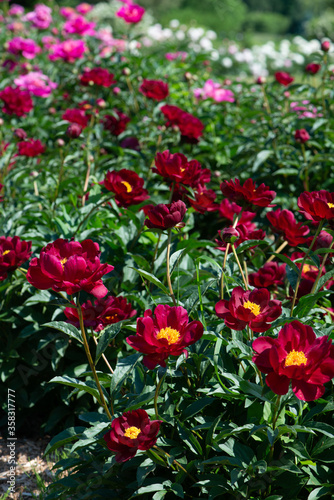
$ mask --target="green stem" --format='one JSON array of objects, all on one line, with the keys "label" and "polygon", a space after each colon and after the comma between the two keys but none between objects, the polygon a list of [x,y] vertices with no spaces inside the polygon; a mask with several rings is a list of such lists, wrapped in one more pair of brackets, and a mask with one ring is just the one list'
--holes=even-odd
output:
[{"label": "green stem", "polygon": [[154,399],[154,405],[156,417],[156,419],[159,419],[158,406],[157,402],[159,394],[159,391],[165,376],[165,374],[164,374],[159,381],[156,388]]},{"label": "green stem", "polygon": [[280,253],[285,247],[286,246],[288,245],[288,241],[284,241],[275,252],[276,253],[272,255],[265,263],[266,264],[270,262],[275,259],[276,254]]},{"label": "green stem", "polygon": [[108,199],[103,199],[103,200],[96,204],[94,204],[93,208],[88,213],[82,220],[79,224],[73,235],[73,237],[75,237],[81,227],[84,223],[90,216],[95,210],[105,203],[106,203],[115,196],[113,192],[113,195],[107,198]]},{"label": "green stem", "polygon": [[302,142],[301,144],[301,148],[304,162],[304,169],[305,173],[304,182],[304,187],[305,191],[309,191],[309,181],[308,168],[306,155],[305,146]]},{"label": "green stem", "polygon": [[237,254],[233,242],[231,245],[232,251],[236,260],[238,266],[244,283],[246,290],[248,290],[248,285],[246,280]]},{"label": "green stem", "polygon": [[304,264],[307,259],[308,256],[313,247],[316,240],[323,226],[324,222],[324,220],[322,220],[319,225],[316,232],[314,237],[302,261],[296,285],[296,287],[291,307],[290,315],[291,317],[293,315],[293,311],[295,304],[299,287],[301,280],[303,269]]},{"label": "green stem", "polygon": [[[322,263],[315,281],[313,285],[312,289],[310,293],[312,294],[316,292],[315,291],[316,289],[321,276],[327,259],[329,255],[329,253],[327,253],[324,258]],[[334,244],[334,238],[329,248],[332,249]]]},{"label": "green stem", "polygon": [[79,318],[80,327],[86,354],[94,379],[100,395],[101,403],[105,410],[107,414],[109,419],[112,420],[112,417],[110,413],[104,397],[102,389],[98,378],[93,360],[90,352],[86,334],[84,324],[81,306],[79,301],[79,297],[78,295],[76,304]]},{"label": "green stem", "polygon": [[168,286],[170,293],[174,306],[178,306],[173,292],[171,281],[170,272],[170,254],[171,240],[171,236],[172,234],[171,229],[168,229],[168,233],[167,252],[167,269],[166,274]]},{"label": "green stem", "polygon": [[207,329],[207,327],[204,314],[204,310],[202,301],[202,297],[200,284],[199,273],[199,263],[197,262],[195,263],[196,269],[197,283],[199,299],[200,304],[201,316],[202,321],[204,328],[205,332]]}]

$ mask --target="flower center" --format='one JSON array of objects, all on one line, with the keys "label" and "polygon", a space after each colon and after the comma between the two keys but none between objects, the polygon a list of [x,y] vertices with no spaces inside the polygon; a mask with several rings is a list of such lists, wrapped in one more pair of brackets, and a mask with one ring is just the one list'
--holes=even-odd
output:
[{"label": "flower center", "polygon": [[167,339],[169,345],[176,343],[179,339],[180,335],[180,332],[175,329],[168,327],[165,328],[160,330],[156,337],[157,339],[161,339],[162,338]]},{"label": "flower center", "polygon": [[142,431],[138,428],[134,426],[130,426],[132,427],[127,428],[124,434],[124,436],[129,438],[132,439],[136,439],[137,437],[141,432]]},{"label": "flower center", "polygon": [[64,264],[67,262],[68,258],[64,257],[65,258],[61,259],[60,264],[61,262],[61,264],[64,269]]},{"label": "flower center", "polygon": [[305,364],[306,366],[307,360],[307,359],[303,351],[298,351],[292,350],[287,356],[285,360],[285,367],[290,366],[300,366],[301,364]]},{"label": "flower center", "polygon": [[126,181],[121,181],[122,184],[126,187],[127,193],[131,192],[132,190],[132,186]]},{"label": "flower center", "polygon": [[11,251],[9,250],[5,250],[2,254],[3,256],[9,253]]},{"label": "flower center", "polygon": [[253,302],[249,301],[248,301],[243,304],[244,309],[245,308],[248,309],[256,316],[258,316],[260,314],[261,310],[259,305]]},{"label": "flower center", "polygon": [[329,202],[328,204],[327,202],[328,207],[330,208],[334,208],[334,204]]},{"label": "flower center", "polygon": [[114,314],[110,316],[106,316],[105,319],[109,321],[110,319],[110,321],[114,321],[117,317],[118,316],[116,312],[115,314]]},{"label": "flower center", "polygon": [[317,271],[317,270],[316,266],[313,266],[308,264],[304,264],[303,269],[303,273],[306,273],[312,271]]}]

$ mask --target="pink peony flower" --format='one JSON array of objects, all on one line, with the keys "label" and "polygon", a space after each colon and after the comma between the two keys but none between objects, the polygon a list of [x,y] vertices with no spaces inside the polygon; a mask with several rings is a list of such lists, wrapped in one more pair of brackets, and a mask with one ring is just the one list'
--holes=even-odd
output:
[{"label": "pink peony flower", "polygon": [[34,40],[27,38],[18,37],[14,37],[13,39],[8,42],[7,47],[8,52],[15,55],[21,55],[27,59],[33,59],[37,54],[41,52],[41,48],[36,44]]},{"label": "pink peony flower", "polygon": [[47,76],[40,72],[31,72],[26,75],[22,75],[15,79],[14,82],[21,90],[27,90],[31,94],[41,97],[47,97],[51,94],[52,90],[56,89],[58,85],[50,80]]},{"label": "pink peony flower", "polygon": [[133,4],[131,0],[127,0],[123,6],[116,13],[117,16],[122,18],[128,23],[136,23],[140,22],[145,12],[144,8],[137,4]]},{"label": "pink peony flower", "polygon": [[89,13],[92,9],[93,11],[94,6],[89,4],[90,3],[83,2],[85,3],[80,3],[80,4],[76,6],[76,10],[78,13],[83,15]]},{"label": "pink peony flower", "polygon": [[183,62],[187,58],[188,54],[187,52],[183,51],[178,51],[176,52],[170,52],[165,54],[165,58],[170,61],[174,61],[173,60],[179,59]]},{"label": "pink peony flower", "polygon": [[9,10],[8,13],[10,16],[21,16],[24,12],[24,7],[23,7],[20,5],[16,4],[12,4],[12,5]]},{"label": "pink peony flower", "polygon": [[68,21],[65,22],[64,27],[64,33],[77,34],[82,36],[86,35],[90,35],[91,36],[95,34],[94,30],[96,23],[94,22],[89,22],[82,16],[71,17]]},{"label": "pink peony flower", "polygon": [[234,102],[234,95],[232,91],[227,89],[222,88],[219,83],[214,82],[213,80],[209,79],[205,83],[203,88],[198,88],[194,89],[194,94],[196,98],[200,98],[204,99],[211,98],[217,102]]},{"label": "pink peony flower", "polygon": [[73,63],[77,59],[82,59],[85,52],[89,51],[84,41],[80,40],[68,39],[63,42],[54,44],[50,49],[49,59],[52,60],[62,59],[66,62]]},{"label": "pink peony flower", "polygon": [[50,25],[52,21],[52,17],[51,15],[52,9],[43,4],[37,4],[32,12],[27,13],[24,19],[32,23],[33,26],[39,29],[47,29]]}]

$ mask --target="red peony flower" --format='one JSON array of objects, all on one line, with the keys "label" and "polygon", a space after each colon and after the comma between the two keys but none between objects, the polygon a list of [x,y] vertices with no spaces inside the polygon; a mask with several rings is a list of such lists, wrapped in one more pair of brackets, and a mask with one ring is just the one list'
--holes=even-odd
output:
[{"label": "red peony flower", "polygon": [[213,211],[217,210],[217,206],[214,202],[216,198],[216,194],[212,189],[201,188],[195,191],[195,200],[187,196],[187,200],[196,211],[200,213],[204,213]]},{"label": "red peony flower", "polygon": [[282,85],[285,86],[287,86],[294,81],[294,79],[289,73],[285,72],[276,72],[275,75],[276,81]]},{"label": "red peony flower", "polygon": [[154,310],[155,318],[150,310],[146,310],[143,317],[137,319],[137,335],[130,336],[126,339],[129,345],[138,351],[144,353],[143,364],[149,369],[153,369],[159,363],[162,367],[166,367],[166,361],[169,356],[179,356],[183,353],[187,356],[188,354],[185,348],[194,343],[202,337],[203,333],[203,324],[199,321],[193,321],[188,324],[188,315],[186,310],[180,306],[173,307],[159,304]]},{"label": "red peony flower", "polygon": [[161,107],[161,110],[167,120],[166,126],[178,126],[180,130],[181,135],[188,139],[192,142],[198,142],[199,137],[201,137],[203,133],[204,126],[202,122],[197,118],[189,113],[186,112],[176,106],[170,105],[165,105]]},{"label": "red peony flower", "polygon": [[125,208],[131,205],[136,205],[149,198],[148,191],[143,188],[144,180],[136,174],[136,172],[126,169],[122,169],[119,171],[108,171],[103,182],[101,182],[107,190],[115,193],[115,200],[118,205]]},{"label": "red peony flower", "polygon": [[109,87],[116,82],[114,79],[114,74],[110,73],[107,69],[99,68],[88,69],[86,68],[80,78],[81,85],[88,86],[92,84],[105,87]]},{"label": "red peony flower", "polygon": [[169,204],[159,204],[155,206],[152,205],[145,213],[149,218],[145,220],[145,224],[149,229],[155,228],[162,229],[166,229],[174,227],[182,227],[185,225],[182,222],[187,209],[185,203],[180,200]]},{"label": "red peony flower", "polygon": [[120,142],[120,147],[122,147],[124,149],[131,149],[136,151],[140,151],[141,147],[140,146],[139,140],[135,137],[134,136],[130,136],[125,138]]},{"label": "red peony flower", "polygon": [[128,460],[134,457],[138,450],[147,450],[151,448],[156,444],[158,431],[159,432],[161,420],[150,420],[145,410],[139,409],[127,412],[119,417],[114,419],[111,424],[111,429],[103,436],[109,450],[116,452],[115,460],[120,463]]},{"label": "red peony flower", "polygon": [[275,211],[267,212],[266,216],[276,233],[283,234],[285,238],[291,246],[296,246],[302,244],[306,242],[306,236],[309,232],[309,228],[296,221],[294,215],[291,211],[284,209],[285,210],[278,209]]},{"label": "red peony flower", "polygon": [[228,181],[223,181],[220,186],[220,188],[224,196],[230,200],[241,204],[245,207],[255,209],[256,206],[263,207],[271,207],[270,203],[272,202],[276,195],[276,192],[270,191],[268,187],[263,184],[256,188],[254,181],[249,177],[242,186],[239,179]]},{"label": "red peony flower", "polygon": [[[136,315],[137,311],[132,308],[131,304],[127,302],[127,299],[121,296],[116,297],[112,296],[109,296],[104,298],[95,300],[94,304],[89,300],[81,305],[83,318],[85,327],[94,329],[97,332],[101,331],[107,326],[130,318]],[[66,307],[64,313],[67,318],[68,322],[79,328],[79,318],[77,308]]]},{"label": "red peony flower", "polygon": [[260,337],[253,342],[254,355],[253,361],[261,372],[267,374],[266,382],[272,391],[280,395],[287,394],[291,379],[292,389],[297,398],[306,401],[312,401],[321,397],[325,391],[324,383],[330,381],[334,376],[334,347],[331,340],[328,340],[328,336],[316,337],[311,327],[303,324],[296,320],[282,327],[276,340],[270,337]]},{"label": "red peony flower", "polygon": [[62,239],[58,239],[42,248],[39,258],[33,258],[30,263],[27,275],[27,280],[34,286],[39,289],[51,289],[57,292],[64,291],[70,295],[83,290],[99,298],[103,297],[109,292],[102,282],[102,276],[112,271],[114,267],[108,264],[101,264],[99,257],[101,252],[98,244],[89,239],[79,242]]},{"label": "red peony flower", "polygon": [[256,272],[249,274],[249,281],[250,285],[259,288],[268,288],[274,285],[283,285],[284,280],[286,272],[285,269],[285,264],[280,265],[275,262],[268,262],[261,268]]},{"label": "red peony flower", "polygon": [[178,153],[172,154],[167,150],[161,153],[157,153],[155,159],[155,169],[153,166],[152,171],[158,173],[163,177],[173,181],[179,182],[183,182],[184,174],[186,170],[188,165],[188,161],[185,155]]},{"label": "red peony flower", "polygon": [[165,99],[169,94],[168,84],[160,80],[150,80],[144,79],[139,89],[140,92],[149,98],[157,101],[161,101]]},{"label": "red peony flower", "polygon": [[296,130],[294,136],[295,140],[300,143],[305,143],[310,139],[310,135],[308,133],[306,129],[298,129],[300,130]]},{"label": "red peony flower", "polygon": [[105,115],[105,116],[103,120],[103,125],[105,129],[109,131],[112,135],[118,136],[119,135],[126,130],[127,125],[130,121],[130,118],[125,114],[120,111],[120,110],[115,109],[113,110],[115,115]]},{"label": "red peony flower", "polygon": [[70,109],[68,109],[63,113],[62,118],[62,119],[67,121],[71,123],[75,123],[79,125],[83,129],[87,127],[88,123],[88,118],[85,114],[85,111],[80,109],[74,108]]},{"label": "red peony flower", "polygon": [[28,138],[27,140],[22,142],[18,142],[17,146],[18,148],[18,156],[34,157],[39,155],[45,152],[45,147],[38,138],[37,140],[36,140],[32,138]]},{"label": "red peony flower", "polygon": [[0,92],[0,99],[3,101],[4,105],[2,109],[3,112],[10,115],[14,114],[20,117],[25,115],[33,109],[33,102],[30,96],[29,92],[25,91],[9,86]]},{"label": "red peony flower", "polygon": [[305,71],[310,74],[317,74],[321,68],[321,64],[313,63],[309,63],[311,64],[307,64],[306,68],[305,66]]},{"label": "red peony flower", "polygon": [[[31,249],[32,241],[22,241],[18,236],[10,237],[0,236],[0,282],[7,278],[7,273],[16,269],[22,264],[28,260],[32,254]],[[0,190],[2,186],[0,183]]]},{"label": "red peony flower", "polygon": [[316,222],[327,219],[334,219],[334,193],[330,193],[324,189],[319,191],[307,192],[303,192],[299,197],[297,203],[300,210],[307,219],[312,220]]},{"label": "red peony flower", "polygon": [[234,330],[242,330],[248,325],[255,332],[261,333],[267,331],[271,326],[270,324],[280,316],[282,312],[281,302],[277,300],[270,300],[270,292],[265,288],[244,291],[242,287],[237,287],[233,289],[230,300],[221,300],[215,305],[215,310],[218,317],[224,319],[226,326]]}]

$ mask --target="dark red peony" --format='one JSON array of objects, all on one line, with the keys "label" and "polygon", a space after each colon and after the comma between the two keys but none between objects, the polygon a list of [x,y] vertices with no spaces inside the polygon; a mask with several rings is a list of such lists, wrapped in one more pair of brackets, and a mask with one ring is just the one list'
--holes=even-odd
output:
[{"label": "dark red peony", "polygon": [[284,326],[278,334],[277,340],[270,337],[261,337],[255,340],[252,345],[255,352],[253,361],[261,372],[267,374],[266,382],[272,391],[280,395],[287,394],[291,380],[292,389],[297,398],[306,401],[312,401],[321,397],[325,391],[324,383],[329,382],[334,376],[334,347],[331,340],[328,340],[328,336],[317,337],[310,326],[305,325],[296,320]]},{"label": "dark red peony", "polygon": [[18,148],[18,155],[21,156],[31,157],[35,157],[45,152],[45,147],[41,142],[39,139],[28,138],[26,141],[18,142],[17,146]]},{"label": "dark red peony", "polygon": [[261,333],[266,331],[271,327],[271,323],[281,315],[282,311],[281,302],[277,300],[270,300],[270,292],[265,288],[244,291],[242,287],[237,287],[233,289],[230,300],[221,300],[215,305],[215,310],[218,317],[224,319],[226,326],[234,330],[242,330],[248,325],[255,332]]},{"label": "dark red peony", "polygon": [[285,239],[292,246],[296,246],[302,244],[306,242],[306,237],[309,233],[309,229],[307,226],[303,226],[302,223],[297,223],[293,213],[291,211],[284,209],[285,210],[278,209],[275,211],[267,212],[266,216],[273,228],[273,230],[279,234],[283,234]]},{"label": "dark red peony", "polygon": [[270,190],[264,183],[257,187],[252,179],[250,178],[245,181],[243,185],[241,185],[240,180],[236,178],[234,181],[223,181],[220,186],[223,195],[231,201],[242,204],[246,208],[251,208],[254,210],[256,206],[261,207],[270,207],[270,204],[276,196],[276,192]]},{"label": "dark red peony", "polygon": [[176,106],[170,105],[165,105],[161,107],[161,110],[167,120],[166,125],[167,127],[176,126],[179,128],[181,135],[188,139],[192,142],[197,142],[203,133],[204,125],[199,119],[189,113],[186,112]]},{"label": "dark red peony", "polygon": [[297,143],[298,142],[303,144],[305,143],[310,139],[310,135],[308,133],[306,129],[299,129],[295,131],[294,137]]},{"label": "dark red peony", "polygon": [[155,228],[162,229],[166,229],[174,227],[183,227],[184,225],[182,221],[185,215],[187,209],[185,203],[180,200],[169,204],[159,204],[155,206],[152,206],[147,210],[145,212],[148,218],[145,220],[145,224],[149,229]]},{"label": "dark red peony", "polygon": [[[127,299],[121,296],[116,297],[112,296],[109,296],[101,299],[96,299],[93,303],[89,300],[81,305],[84,324],[86,328],[91,328],[97,332],[101,331],[107,326],[130,318],[136,315],[137,311],[132,308],[131,304],[127,302]],[[66,307],[64,313],[67,318],[68,322],[79,328],[79,318],[77,308]]]},{"label": "dark red peony", "polygon": [[[235,215],[237,215],[241,212],[242,208],[234,202],[230,202],[227,198],[223,199],[218,207],[219,216],[229,221],[233,222]],[[241,217],[241,218],[238,222],[238,224],[242,223],[246,223],[252,221],[256,215],[256,213],[247,211],[243,211]]]},{"label": "dark red peony", "polygon": [[107,445],[108,449],[116,453],[115,460],[120,463],[124,462],[134,457],[138,450],[148,450],[156,444],[158,434],[162,421],[158,420],[150,420],[145,410],[138,409],[132,411],[126,412],[119,417],[114,419],[111,424],[111,429],[104,435],[104,439]]},{"label": "dark red peony", "polygon": [[3,112],[10,115],[24,116],[33,109],[33,102],[30,96],[29,92],[25,91],[9,86],[0,91],[0,99],[3,101],[4,105],[2,109]]},{"label": "dark red peony", "polygon": [[108,264],[101,264],[99,245],[88,239],[81,242],[63,239],[58,239],[42,248],[39,258],[33,258],[30,263],[27,275],[27,280],[34,286],[39,289],[51,289],[57,292],[64,291],[69,295],[83,290],[99,298],[103,297],[109,292],[102,282],[102,276],[112,271],[114,267]]},{"label": "dark red peony", "polygon": [[136,205],[149,198],[148,191],[143,188],[144,181],[136,172],[126,169],[122,169],[119,171],[108,171],[103,182],[101,182],[108,191],[115,193],[115,202],[121,207],[127,207],[131,205]]},{"label": "dark red peony", "polygon": [[275,285],[283,285],[284,280],[286,273],[285,268],[285,264],[280,265],[275,262],[268,262],[261,268],[256,272],[249,274],[249,281],[250,285],[259,288],[268,288]]},{"label": "dark red peony", "polygon": [[71,123],[75,123],[79,125],[83,130],[88,124],[88,118],[86,115],[84,110],[76,108],[71,108],[73,109],[68,109],[63,113],[62,118],[62,119],[67,121]]},{"label": "dark red peony", "polygon": [[159,305],[155,308],[154,317],[151,310],[146,310],[143,317],[137,319],[137,335],[130,336],[126,339],[129,345],[138,351],[144,353],[143,364],[149,369],[154,369],[157,363],[164,367],[169,356],[179,356],[183,353],[187,356],[188,354],[185,348],[194,343],[202,337],[203,333],[203,324],[199,321],[193,321],[189,323],[188,313],[183,307],[179,306],[172,307],[167,305]]},{"label": "dark red peony", "polygon": [[0,282],[7,278],[7,273],[16,269],[22,264],[28,260],[32,254],[31,249],[32,241],[22,241],[18,236],[10,237],[0,236]]},{"label": "dark red peony", "polygon": [[152,168],[152,171],[157,173],[163,177],[175,182],[183,184],[199,190],[203,189],[204,184],[210,181],[211,175],[210,170],[202,168],[200,163],[196,160],[192,160],[188,161],[185,155],[178,153],[172,154],[168,150],[157,154],[155,158],[155,167]]},{"label": "dark red peony", "polygon": [[275,73],[275,78],[277,82],[284,86],[287,86],[294,81],[294,79],[289,73],[280,71]]},{"label": "dark red peony", "polygon": [[187,199],[190,204],[196,211],[200,213],[204,213],[218,210],[217,204],[214,203],[216,198],[216,193],[212,189],[208,189],[200,187],[196,189],[195,194],[195,199],[191,198],[187,195]]},{"label": "dark red peony", "polygon": [[142,94],[149,98],[157,101],[161,101],[165,99],[169,94],[168,84],[160,80],[150,80],[144,79],[139,89]]},{"label": "dark red peony", "polygon": [[305,67],[305,71],[310,74],[316,74],[320,71],[321,67],[321,64],[315,63],[310,63]]},{"label": "dark red peony", "polygon": [[324,189],[319,191],[307,192],[303,192],[299,197],[297,203],[300,210],[307,219],[312,220],[316,222],[327,219],[334,219],[334,193],[330,193]]},{"label": "dark red peony", "polygon": [[99,86],[108,87],[117,82],[114,79],[114,74],[110,73],[107,69],[99,68],[95,68],[91,69],[85,69],[83,73],[80,77],[80,81],[82,85],[87,86],[94,84]]},{"label": "dark red peony", "polygon": [[117,109],[113,109],[114,115],[105,115],[105,116],[102,122],[105,129],[109,131],[113,135],[117,136],[126,130],[127,125],[130,121],[130,118],[119,110]]}]

